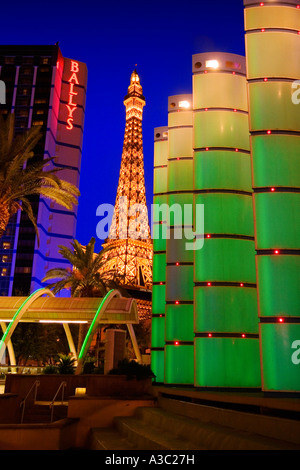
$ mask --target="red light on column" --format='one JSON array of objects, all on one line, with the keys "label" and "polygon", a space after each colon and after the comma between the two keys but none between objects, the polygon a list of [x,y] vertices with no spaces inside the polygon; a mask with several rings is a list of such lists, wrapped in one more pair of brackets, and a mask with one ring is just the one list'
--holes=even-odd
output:
[{"label": "red light on column", "polygon": [[211,282],[209,282],[208,281],[207,286],[211,286]]},{"label": "red light on column", "polygon": [[177,301],[176,299],[175,304],[178,305],[179,303],[178,299]]},{"label": "red light on column", "polygon": [[264,3],[262,2],[261,1],[260,6],[264,6]]},{"label": "red light on column", "polygon": [[163,282],[158,283],[161,285],[163,285]]},{"label": "red light on column", "polygon": [[235,112],[237,112],[237,109],[232,110]]},{"label": "red light on column", "polygon": [[175,341],[174,343],[175,345],[179,345],[179,341]]},{"label": "red light on column", "polygon": [[212,337],[212,334],[210,333],[209,332],[208,337]]},{"label": "red light on column", "polygon": [[284,320],[281,316],[279,319],[278,317],[278,322],[283,323],[284,321]]},{"label": "red light on column", "polygon": [[207,151],[210,149],[207,147],[204,149]]},{"label": "red light on column", "polygon": [[263,28],[262,27],[261,32],[265,32],[265,28]]},{"label": "red light on column", "polygon": [[271,134],[271,130],[268,130],[267,133],[269,136]]},{"label": "red light on column", "polygon": [[179,266],[179,262],[176,262],[176,266]]},{"label": "red light on column", "polygon": [[159,317],[163,317],[162,313],[161,315],[160,313]]},{"label": "red light on column", "polygon": [[208,108],[205,108],[205,111],[208,111]]},{"label": "red light on column", "polygon": [[244,284],[242,283],[240,283],[240,287],[244,287]]},{"label": "red light on column", "polygon": [[268,80],[268,78],[264,78],[264,82],[267,82]]},{"label": "red light on column", "polygon": [[177,160],[180,160],[180,157],[177,157]]},{"label": "red light on column", "polygon": [[237,148],[236,147],[235,152],[238,152],[240,150]]},{"label": "red light on column", "polygon": [[280,252],[277,248],[275,251],[274,249],[274,254],[277,254],[275,255],[280,254]]},{"label": "red light on column", "polygon": [[273,187],[271,187],[271,192],[275,192],[275,188]]},{"label": "red light on column", "polygon": [[244,338],[247,336],[244,334],[242,334],[241,337]]},{"label": "red light on column", "polygon": [[235,75],[237,73],[233,71],[232,74]]},{"label": "red light on column", "polygon": [[207,233],[206,238],[211,238],[211,236],[212,235],[208,234]]}]

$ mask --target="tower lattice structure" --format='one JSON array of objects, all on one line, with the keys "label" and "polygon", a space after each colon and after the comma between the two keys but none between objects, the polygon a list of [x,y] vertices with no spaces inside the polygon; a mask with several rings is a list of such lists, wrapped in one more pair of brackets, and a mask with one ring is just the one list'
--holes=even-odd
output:
[{"label": "tower lattice structure", "polygon": [[152,264],[153,254],[153,249],[147,212],[144,167],[142,125],[143,109],[145,102],[139,76],[135,69],[131,76],[128,92],[123,102],[126,108],[126,123],[119,179],[113,217],[108,237],[102,247],[106,250],[103,272],[106,276],[113,278],[116,283],[126,289],[137,300],[140,319],[146,319],[151,317]]}]

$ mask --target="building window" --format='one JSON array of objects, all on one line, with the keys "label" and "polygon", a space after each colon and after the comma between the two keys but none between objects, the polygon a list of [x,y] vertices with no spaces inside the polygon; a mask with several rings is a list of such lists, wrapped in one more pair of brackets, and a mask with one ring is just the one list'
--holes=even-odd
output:
[{"label": "building window", "polygon": [[9,259],[8,255],[2,255],[2,260],[1,258],[2,263],[6,263],[10,260]]},{"label": "building window", "polygon": [[11,248],[11,246],[10,242],[3,242],[2,246],[4,250],[7,250]]},{"label": "building window", "polygon": [[1,276],[3,277],[7,276],[7,268],[2,268],[1,271]]}]

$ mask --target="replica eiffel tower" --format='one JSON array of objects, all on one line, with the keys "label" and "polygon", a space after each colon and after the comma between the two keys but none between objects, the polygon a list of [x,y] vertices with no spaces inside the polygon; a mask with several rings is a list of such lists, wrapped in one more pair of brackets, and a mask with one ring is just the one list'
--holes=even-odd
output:
[{"label": "replica eiffel tower", "polygon": [[103,249],[106,249],[104,266],[101,271],[104,276],[112,278],[116,284],[137,300],[140,320],[151,319],[152,265],[153,249],[147,211],[144,172],[142,125],[143,108],[145,104],[145,100],[139,77],[135,69],[131,75],[128,91],[123,102],[126,108],[126,121],[123,148],[117,193],[113,216],[108,236],[103,245]]}]

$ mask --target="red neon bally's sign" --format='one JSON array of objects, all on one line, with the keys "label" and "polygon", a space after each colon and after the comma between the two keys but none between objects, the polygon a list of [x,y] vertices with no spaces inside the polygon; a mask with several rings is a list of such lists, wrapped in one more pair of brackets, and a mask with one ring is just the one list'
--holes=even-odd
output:
[{"label": "red neon bally's sign", "polygon": [[71,66],[70,68],[71,76],[68,81],[70,85],[69,90],[69,95],[68,104],[66,105],[68,112],[67,124],[66,129],[69,130],[73,129],[73,119],[74,121],[73,115],[75,111],[77,108],[77,103],[72,102],[74,98],[77,94],[79,94],[74,91],[74,84],[79,85],[78,77],[77,75],[79,71],[79,66],[78,62],[72,61],[71,62]]}]

